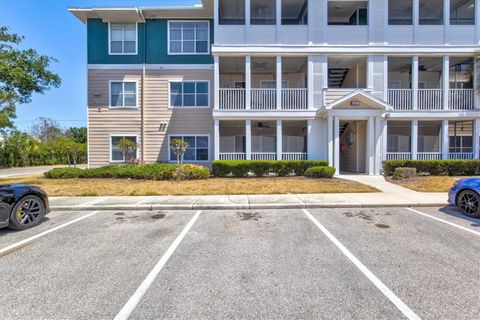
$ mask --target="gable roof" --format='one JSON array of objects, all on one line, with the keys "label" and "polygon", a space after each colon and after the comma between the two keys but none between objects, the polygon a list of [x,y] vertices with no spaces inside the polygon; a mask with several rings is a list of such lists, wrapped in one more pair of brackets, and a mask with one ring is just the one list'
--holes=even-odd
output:
[{"label": "gable roof", "polygon": [[332,102],[326,106],[324,110],[330,110],[335,109],[335,107],[339,106],[349,100],[356,99],[363,102],[367,105],[373,109],[376,109],[388,111],[392,111],[393,107],[389,104],[383,100],[378,98],[371,94],[360,89],[356,89],[358,90],[352,92],[345,96]]}]

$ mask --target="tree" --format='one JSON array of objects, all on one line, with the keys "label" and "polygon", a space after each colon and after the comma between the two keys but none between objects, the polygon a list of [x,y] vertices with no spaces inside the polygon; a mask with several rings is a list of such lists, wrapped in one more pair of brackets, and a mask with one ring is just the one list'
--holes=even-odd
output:
[{"label": "tree", "polygon": [[3,133],[0,145],[0,166],[4,166],[8,167],[13,166],[26,166],[31,164],[30,160],[30,156],[33,151],[37,148],[38,144],[31,136],[26,133],[15,130]]},{"label": "tree", "polygon": [[170,144],[172,150],[175,154],[177,158],[177,164],[182,164],[184,155],[187,150],[189,146],[190,145],[186,142],[180,139],[173,139]]},{"label": "tree", "polygon": [[136,158],[136,150],[138,147],[137,143],[129,139],[123,138],[118,142],[117,147],[123,152],[123,156],[126,163],[134,163]]},{"label": "tree", "polygon": [[87,143],[87,128],[85,127],[70,127],[66,132],[66,136],[74,141],[78,143]]},{"label": "tree", "polygon": [[58,123],[58,122],[53,119],[41,117],[40,116],[33,124],[30,130],[31,135],[42,142],[46,142],[51,141],[57,139],[63,135],[62,129]]},{"label": "tree", "polygon": [[63,155],[66,159],[69,166],[73,165],[75,167],[80,161],[82,157],[86,152],[86,144],[82,144],[62,136],[53,141],[52,145],[55,151],[59,154]]},{"label": "tree", "polygon": [[49,70],[50,64],[57,61],[49,56],[39,54],[35,49],[19,49],[17,45],[20,45],[24,38],[14,33],[9,33],[8,27],[0,27],[0,129],[13,127],[12,119],[16,118],[16,106],[19,104],[25,104],[31,102],[32,94],[37,93],[41,94],[53,87],[59,87],[61,83],[60,77]]}]

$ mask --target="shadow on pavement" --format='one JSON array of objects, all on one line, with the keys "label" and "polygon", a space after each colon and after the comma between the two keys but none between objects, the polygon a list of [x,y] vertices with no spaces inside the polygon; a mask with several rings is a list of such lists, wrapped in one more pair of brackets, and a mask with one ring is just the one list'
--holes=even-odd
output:
[{"label": "shadow on pavement", "polygon": [[467,221],[472,222],[471,226],[476,228],[480,228],[480,219],[472,218],[467,216],[463,214],[461,210],[453,206],[446,206],[448,207],[441,208],[440,211],[450,216],[463,219]]}]

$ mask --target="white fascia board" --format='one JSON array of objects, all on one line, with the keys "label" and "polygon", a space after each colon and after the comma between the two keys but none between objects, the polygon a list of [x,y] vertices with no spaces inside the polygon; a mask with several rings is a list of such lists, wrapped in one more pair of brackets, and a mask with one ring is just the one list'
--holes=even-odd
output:
[{"label": "white fascia board", "polygon": [[231,120],[248,119],[252,120],[283,119],[299,119],[310,120],[315,119],[316,115],[316,111],[251,111],[241,111],[243,110],[235,111],[230,111],[214,110],[213,113],[213,118],[216,120]]},{"label": "white fascia board", "polygon": [[[214,64],[146,64],[145,67],[150,70],[160,69],[171,70],[214,70]],[[100,70],[135,70],[142,69],[143,65],[141,64],[88,64],[88,69],[95,70],[95,69]]]},{"label": "white fascia board", "polygon": [[463,111],[447,110],[438,110],[434,111],[396,111],[390,112],[390,118],[397,120],[435,120],[452,119],[452,120],[460,118],[465,119],[474,119],[480,117],[480,111],[467,110]]}]

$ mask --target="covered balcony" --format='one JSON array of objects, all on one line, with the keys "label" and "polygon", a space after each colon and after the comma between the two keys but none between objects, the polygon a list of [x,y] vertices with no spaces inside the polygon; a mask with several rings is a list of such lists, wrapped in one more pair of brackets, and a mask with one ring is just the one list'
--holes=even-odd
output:
[{"label": "covered balcony", "polygon": [[219,109],[226,110],[238,110],[245,109],[246,105],[246,92],[245,88],[246,84],[245,73],[245,57],[219,57]]},{"label": "covered balcony", "polygon": [[325,97],[325,104],[328,104],[336,100],[357,89],[367,90],[367,56],[328,56],[328,90]]},{"label": "covered balcony", "polygon": [[454,159],[465,160],[474,158],[473,147],[473,129],[474,121],[449,121],[448,124],[449,150],[449,159]]},{"label": "covered balcony", "polygon": [[397,110],[412,110],[413,106],[412,99],[413,99],[412,82],[412,58],[406,57],[388,57],[388,103],[393,106]]},{"label": "covered balcony", "polygon": [[412,131],[412,125],[411,121],[389,121],[387,129],[387,151],[386,160],[412,160],[412,145],[411,141]]},{"label": "covered balcony", "polygon": [[449,98],[448,105],[450,110],[470,110],[475,108],[475,94],[473,86],[474,72],[474,62],[472,57],[450,57],[449,80]]}]

